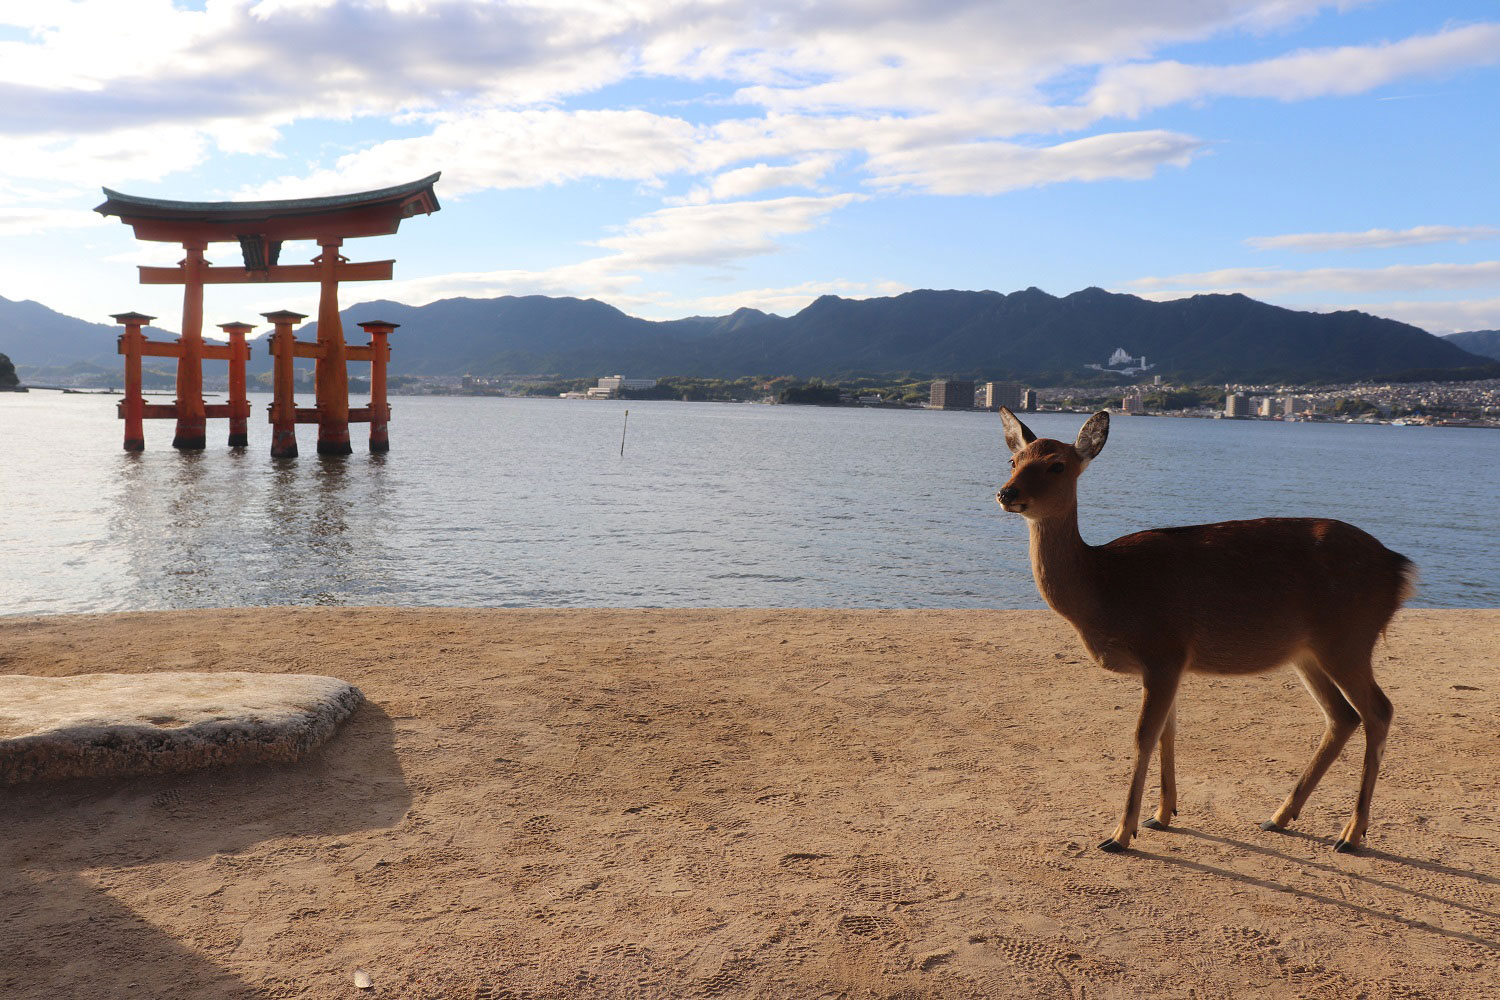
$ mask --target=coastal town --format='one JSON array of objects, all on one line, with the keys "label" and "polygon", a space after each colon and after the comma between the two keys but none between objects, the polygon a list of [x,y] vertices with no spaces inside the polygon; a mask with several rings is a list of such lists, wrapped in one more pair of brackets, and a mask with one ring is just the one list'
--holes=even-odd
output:
[{"label": "coastal town", "polygon": [[[1320,386],[1269,384],[1227,384],[1221,387],[1178,385],[1153,375],[1147,383],[1121,386],[1028,387],[1018,383],[936,379],[930,382],[925,399],[893,399],[889,394],[837,386],[837,406],[893,406],[946,410],[997,410],[1002,405],[1018,412],[1083,412],[1103,408],[1129,415],[1151,415],[1219,419],[1388,424],[1399,426],[1443,426],[1500,427],[1500,380],[1369,383],[1354,382]],[[625,398],[657,389],[661,380],[612,376],[600,378],[595,386],[558,394],[564,398],[583,399]],[[472,391],[482,388],[471,379],[453,388]],[[768,392],[755,402],[789,402]],[[825,403],[835,405],[832,392]]]}]

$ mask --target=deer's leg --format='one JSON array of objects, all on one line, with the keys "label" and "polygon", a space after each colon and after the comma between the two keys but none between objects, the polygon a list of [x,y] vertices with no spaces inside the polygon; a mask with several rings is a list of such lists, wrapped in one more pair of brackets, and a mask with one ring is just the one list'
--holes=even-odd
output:
[{"label": "deer's leg", "polygon": [[1143,675],[1143,701],[1135,736],[1136,755],[1134,769],[1122,819],[1111,838],[1100,845],[1100,849],[1112,853],[1119,853],[1125,850],[1136,833],[1150,758],[1153,750],[1161,739],[1172,710],[1181,671],[1175,667],[1168,673],[1153,674],[1149,669]]},{"label": "deer's leg", "polygon": [[1326,727],[1317,750],[1292,791],[1271,818],[1260,825],[1262,830],[1280,830],[1296,820],[1310,795],[1330,766],[1337,758],[1348,739],[1359,725],[1360,715],[1314,660],[1295,662],[1294,667],[1325,715]]},{"label": "deer's leg", "polygon": [[1169,713],[1160,739],[1159,750],[1159,762],[1161,789],[1161,797],[1158,809],[1154,816],[1143,821],[1142,825],[1149,829],[1164,829],[1170,826],[1173,817],[1177,812],[1177,803],[1175,773],[1175,699]]},{"label": "deer's leg", "polygon": [[1344,853],[1352,852],[1362,841],[1369,822],[1370,806],[1387,735],[1393,716],[1393,709],[1389,700],[1374,681],[1366,660],[1365,670],[1358,683],[1341,684],[1340,689],[1358,713],[1366,732],[1366,749],[1363,765],[1361,783],[1354,816],[1345,826],[1335,844],[1335,850]]}]

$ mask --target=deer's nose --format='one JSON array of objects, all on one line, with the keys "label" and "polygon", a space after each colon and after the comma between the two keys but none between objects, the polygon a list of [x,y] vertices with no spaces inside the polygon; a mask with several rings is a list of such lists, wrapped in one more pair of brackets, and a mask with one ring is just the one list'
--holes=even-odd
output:
[{"label": "deer's nose", "polygon": [[1008,486],[1001,489],[997,494],[997,499],[1003,504],[1014,502],[1019,497],[1019,492],[1017,488]]}]

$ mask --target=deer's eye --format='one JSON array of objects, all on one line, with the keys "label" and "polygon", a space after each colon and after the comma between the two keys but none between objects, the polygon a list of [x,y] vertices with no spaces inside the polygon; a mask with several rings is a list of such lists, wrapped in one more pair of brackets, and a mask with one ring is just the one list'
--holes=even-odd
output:
[{"label": "deer's eye", "polygon": [[1049,473],[1054,474],[1062,474],[1065,470],[1065,464],[1060,462],[1054,462],[1048,469]]}]

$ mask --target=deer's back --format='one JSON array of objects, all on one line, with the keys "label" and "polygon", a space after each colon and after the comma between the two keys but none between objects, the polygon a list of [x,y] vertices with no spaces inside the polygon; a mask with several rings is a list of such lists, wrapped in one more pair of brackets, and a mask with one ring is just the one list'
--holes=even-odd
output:
[{"label": "deer's back", "polygon": [[1370,648],[1407,595],[1412,563],[1361,529],[1335,519],[1269,518],[1149,530],[1127,535],[1092,550],[1101,600],[1090,622],[1075,622],[1091,647],[1104,641],[1139,657],[1179,657],[1192,670],[1211,673],[1247,673],[1271,669],[1309,650],[1333,654]]}]

